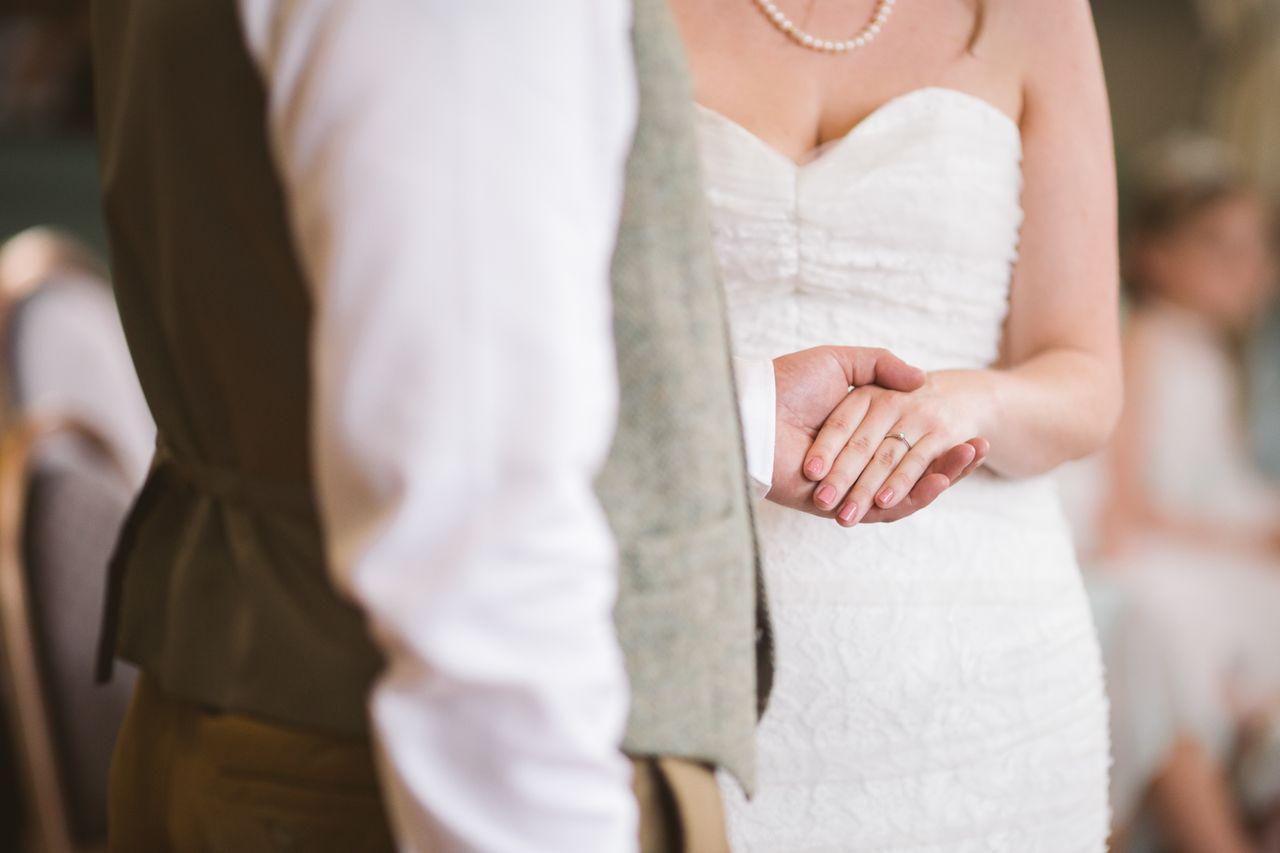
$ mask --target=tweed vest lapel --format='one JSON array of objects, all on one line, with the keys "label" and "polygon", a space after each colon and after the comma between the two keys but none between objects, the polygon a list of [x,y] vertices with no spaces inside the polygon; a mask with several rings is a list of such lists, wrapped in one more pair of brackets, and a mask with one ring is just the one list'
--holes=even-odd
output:
[{"label": "tweed vest lapel", "polygon": [[[619,425],[612,453],[598,487],[618,541],[622,568],[616,619],[632,685],[632,714],[625,748],[639,754],[669,754],[702,759],[730,769],[750,788],[754,770],[754,728],[763,691],[757,689],[757,566],[722,293],[718,282],[698,165],[691,88],[679,38],[665,0],[638,0],[635,5],[634,40],[640,99],[638,126],[628,168],[626,198],[613,269],[616,343],[621,390]],[[771,674],[766,644],[759,668],[762,688]]]}]

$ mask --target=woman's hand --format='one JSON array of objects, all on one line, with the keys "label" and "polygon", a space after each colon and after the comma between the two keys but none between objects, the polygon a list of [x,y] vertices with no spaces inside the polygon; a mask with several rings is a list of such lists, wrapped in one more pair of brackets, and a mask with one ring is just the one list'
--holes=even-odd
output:
[{"label": "woman's hand", "polygon": [[983,403],[982,371],[964,372],[932,373],[921,390],[904,393],[867,385],[855,389],[836,407],[819,432],[805,460],[804,475],[812,481],[821,481],[814,492],[814,504],[822,511],[836,511],[836,519],[847,527],[896,507],[907,496],[940,456],[985,431],[982,421]]},{"label": "woman's hand", "polygon": [[[828,518],[836,517],[832,509],[820,510],[814,502],[815,483],[800,472],[813,443],[834,409],[846,401],[851,386],[875,385],[901,391],[919,390],[927,380],[926,374],[880,349],[822,346],[776,358],[773,363],[776,386],[776,424],[774,472],[768,499],[778,504]],[[862,518],[862,523],[898,521],[922,509],[984,462],[990,446],[984,439],[974,439],[946,450],[933,462],[907,495],[888,509],[876,507]]]}]

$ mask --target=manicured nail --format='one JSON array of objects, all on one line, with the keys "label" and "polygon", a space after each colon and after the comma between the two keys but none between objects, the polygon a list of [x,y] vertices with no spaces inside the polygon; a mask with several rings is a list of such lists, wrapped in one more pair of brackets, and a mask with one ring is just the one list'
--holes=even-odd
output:
[{"label": "manicured nail", "polygon": [[819,456],[814,456],[809,458],[805,465],[805,470],[807,474],[813,477],[821,477],[823,468],[823,460]]},{"label": "manicured nail", "polygon": [[828,484],[824,484],[817,491],[815,495],[816,502],[823,507],[829,507],[834,504],[836,493],[834,487]]},{"label": "manicured nail", "polygon": [[884,489],[878,496],[877,500],[881,505],[883,507],[887,507],[892,501],[895,494],[892,489]]},{"label": "manicured nail", "polygon": [[842,508],[838,514],[839,519],[847,523],[852,522],[857,512],[857,505],[853,503],[848,503]]}]

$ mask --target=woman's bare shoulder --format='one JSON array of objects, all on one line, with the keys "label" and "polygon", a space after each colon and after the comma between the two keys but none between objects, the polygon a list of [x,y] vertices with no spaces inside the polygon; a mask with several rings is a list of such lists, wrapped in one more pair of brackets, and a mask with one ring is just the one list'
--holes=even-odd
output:
[{"label": "woman's bare shoulder", "polygon": [[1088,0],[982,0],[988,7],[987,16],[1015,55],[1028,88],[1033,89],[1038,83],[1053,86],[1057,78],[1086,73],[1097,63],[1098,46],[1091,7]]},{"label": "woman's bare shoulder", "polygon": [[976,46],[1003,64],[1018,68],[1024,80],[1032,84],[1038,79],[1087,68],[1098,50],[1091,8],[1088,0],[973,0],[979,24]]},{"label": "woman's bare shoulder", "polygon": [[[1061,36],[1083,28],[1092,29],[1092,13],[1089,0],[972,0],[983,16],[985,23],[1026,37],[1039,36]],[[1037,46],[1046,48],[1052,46],[1047,42]]]}]

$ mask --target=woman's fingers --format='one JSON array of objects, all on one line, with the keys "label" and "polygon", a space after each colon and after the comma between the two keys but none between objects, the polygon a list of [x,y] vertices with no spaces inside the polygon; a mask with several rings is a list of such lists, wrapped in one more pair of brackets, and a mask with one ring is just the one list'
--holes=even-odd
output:
[{"label": "woman's fingers", "polygon": [[836,407],[824,423],[805,458],[803,469],[806,478],[815,481],[822,480],[832,469],[832,464],[841,453],[859,425],[864,419],[872,402],[871,392],[854,391],[849,394]]},{"label": "woman's fingers", "polygon": [[909,450],[905,443],[889,436],[900,431],[896,421],[876,423],[876,433],[868,433],[868,441],[862,447],[869,447],[869,452],[861,453],[858,460],[863,462],[863,466],[854,476],[849,492],[836,512],[836,521],[845,526],[856,525],[876,504],[876,494],[884,481],[892,472]]},{"label": "woman's fingers", "polygon": [[906,433],[901,424],[894,421],[884,432],[870,459],[857,478],[843,504],[837,512],[837,521],[844,526],[851,526],[859,522],[863,516],[877,505],[877,496],[881,494],[884,483],[910,451],[907,443],[891,436],[899,432]]},{"label": "woman's fingers", "polygon": [[[871,405],[836,457],[828,474],[814,491],[814,502],[820,509],[831,510],[839,506],[859,476],[872,460],[888,429],[896,421],[896,413],[883,406]],[[843,507],[836,514],[846,513]]]},{"label": "woman's fingers", "polygon": [[[928,435],[917,440],[911,448],[887,477],[875,496],[875,504],[883,509],[889,509],[897,505],[906,498],[916,484],[928,471],[942,449],[939,440]],[[957,477],[963,469],[964,463],[952,469]],[[951,480],[950,472],[939,471],[945,475]]]},{"label": "woman's fingers", "polygon": [[863,516],[860,524],[875,523],[886,523],[900,520],[928,506],[951,485],[951,481],[942,474],[930,471],[918,481],[906,498],[890,509],[875,507]]},{"label": "woman's fingers", "polygon": [[972,439],[948,450],[932,462],[904,499],[887,509],[877,506],[864,515],[860,523],[886,523],[900,520],[928,506],[945,491],[980,466],[989,450],[989,443],[982,439]]}]

